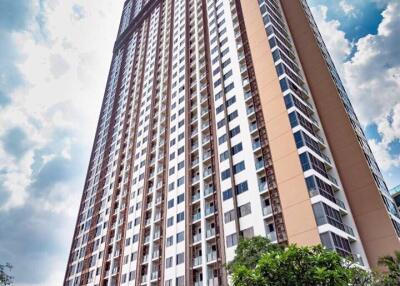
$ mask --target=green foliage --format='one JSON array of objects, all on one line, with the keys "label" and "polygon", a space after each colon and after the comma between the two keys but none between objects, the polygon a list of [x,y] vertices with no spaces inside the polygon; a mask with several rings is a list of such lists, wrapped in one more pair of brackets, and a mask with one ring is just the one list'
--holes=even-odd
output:
[{"label": "green foliage", "polygon": [[386,267],[387,269],[387,273],[381,277],[380,281],[381,285],[385,286],[400,285],[400,251],[396,251],[394,255],[395,256],[385,256],[380,259],[378,263],[382,266]]},{"label": "green foliage", "polygon": [[267,239],[260,237],[256,237],[246,240],[241,240],[236,250],[236,255],[233,261],[228,265],[228,269],[231,275],[234,286],[277,286],[288,285],[295,286],[314,285],[323,286],[334,285],[338,286],[359,285],[370,285],[371,275],[367,272],[359,268],[348,265],[344,265],[343,259],[340,255],[321,246],[301,247],[295,245],[291,245],[285,248],[270,244]]},{"label": "green foliage", "polygon": [[12,283],[13,277],[7,274],[6,272],[10,272],[12,268],[12,265],[8,263],[4,264],[6,265],[1,265],[0,263],[0,285],[11,285]]}]

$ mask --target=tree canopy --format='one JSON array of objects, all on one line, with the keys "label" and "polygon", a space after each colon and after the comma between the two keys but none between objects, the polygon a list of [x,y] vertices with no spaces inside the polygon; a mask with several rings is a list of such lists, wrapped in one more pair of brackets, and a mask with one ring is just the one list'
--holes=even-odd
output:
[{"label": "tree canopy", "polygon": [[6,273],[9,272],[10,272],[12,268],[11,264],[7,263],[5,265],[1,265],[0,263],[0,285],[11,285],[13,280],[13,277]]},{"label": "tree canopy", "polygon": [[287,247],[283,247],[270,243],[265,237],[253,237],[253,238],[240,241],[235,252],[235,258],[227,267],[231,277],[231,281],[234,286],[302,286],[306,285],[321,286],[335,285],[336,286],[391,286],[400,285],[400,252],[396,253],[395,257],[388,256],[381,259],[379,263],[388,269],[388,273],[375,273],[367,271],[355,265],[350,261],[345,260],[337,252],[327,249],[320,245],[316,246],[299,246],[292,244]]}]

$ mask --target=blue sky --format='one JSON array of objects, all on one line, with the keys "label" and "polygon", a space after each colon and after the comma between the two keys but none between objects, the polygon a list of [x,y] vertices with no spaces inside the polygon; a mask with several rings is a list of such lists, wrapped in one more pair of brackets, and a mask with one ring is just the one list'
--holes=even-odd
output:
[{"label": "blue sky", "polygon": [[[75,220],[104,87],[123,0],[111,0],[93,1],[87,0],[1,0],[0,5],[0,104],[0,262],[10,261],[14,266],[13,272],[18,286],[42,285],[47,286],[61,285]],[[400,4],[396,1],[374,0],[333,1],[329,0],[309,0],[310,5],[329,50],[342,77],[357,114],[367,133],[371,147],[390,187],[400,184],[400,40]]]}]

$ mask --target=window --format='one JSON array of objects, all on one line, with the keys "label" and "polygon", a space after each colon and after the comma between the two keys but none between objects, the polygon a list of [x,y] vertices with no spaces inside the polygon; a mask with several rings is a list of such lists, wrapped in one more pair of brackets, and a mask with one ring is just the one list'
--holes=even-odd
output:
[{"label": "window", "polygon": [[244,161],[242,161],[239,163],[234,165],[233,168],[233,174],[236,174],[240,172],[245,169],[245,165]]},{"label": "window", "polygon": [[237,236],[235,232],[234,234],[228,235],[226,238],[226,243],[228,248],[236,245],[237,243]]},{"label": "window", "polygon": [[223,199],[224,201],[229,199],[232,198],[232,189],[229,189],[223,192]]},{"label": "window", "polygon": [[170,257],[166,258],[166,268],[168,268],[172,267],[173,257]]},{"label": "window", "polygon": [[168,238],[167,236],[166,245],[167,247],[173,245],[173,236],[169,236]]},{"label": "window", "polygon": [[177,198],[177,204],[179,204],[184,201],[184,194],[180,194]]},{"label": "window", "polygon": [[231,152],[232,156],[238,153],[243,150],[242,144],[240,143],[236,145],[231,148]]},{"label": "window", "polygon": [[229,158],[229,153],[230,152],[227,151],[223,152],[220,156],[220,161],[222,162],[227,159]]},{"label": "window", "polygon": [[184,261],[184,253],[180,253],[176,255],[176,265],[182,264]]},{"label": "window", "polygon": [[240,126],[238,126],[229,131],[229,137],[232,138],[236,135],[240,133]]},{"label": "window", "polygon": [[184,212],[180,212],[182,213],[178,213],[177,216],[177,223],[178,223],[184,220]]},{"label": "window", "polygon": [[167,227],[174,225],[173,224],[173,217],[171,217],[167,219]]},{"label": "window", "polygon": [[177,184],[178,187],[184,184],[184,177],[182,177],[178,179]]},{"label": "window", "polygon": [[231,210],[225,213],[224,215],[225,223],[228,223],[234,220],[235,220],[235,218],[236,214],[234,209],[232,210]]},{"label": "window", "polygon": [[242,193],[248,190],[248,185],[247,181],[243,181],[245,182],[240,183],[235,186],[235,191],[237,195]]},{"label": "window", "polygon": [[178,243],[184,240],[184,231],[177,233],[176,238],[176,243]]},{"label": "window", "polygon": [[184,280],[184,276],[179,276],[181,277],[177,277],[176,280],[176,286],[185,286]]},{"label": "window", "polygon": [[251,205],[250,203],[251,202],[247,203],[239,207],[238,206],[238,211],[239,217],[243,217],[249,214],[251,214]]},{"label": "window", "polygon": [[226,142],[227,138],[227,135],[225,134],[221,136],[218,138],[219,145],[220,144],[224,144],[222,143]]},{"label": "window", "polygon": [[168,208],[172,208],[174,205],[174,199],[172,199],[168,201]]},{"label": "window", "polygon": [[225,124],[225,119],[220,120],[217,124],[217,127],[218,129],[224,126]]},{"label": "window", "polygon": [[165,286],[172,286],[172,279],[170,279],[168,280],[165,281]]},{"label": "window", "polygon": [[230,169],[226,169],[228,170],[224,170],[221,174],[222,181],[223,180],[224,180],[230,177]]},{"label": "window", "polygon": [[252,238],[254,235],[254,228],[252,227],[245,229],[241,231],[243,238]]},{"label": "window", "polygon": [[236,109],[235,111],[228,115],[228,122],[229,122],[236,118],[237,116],[238,118],[238,112]]}]

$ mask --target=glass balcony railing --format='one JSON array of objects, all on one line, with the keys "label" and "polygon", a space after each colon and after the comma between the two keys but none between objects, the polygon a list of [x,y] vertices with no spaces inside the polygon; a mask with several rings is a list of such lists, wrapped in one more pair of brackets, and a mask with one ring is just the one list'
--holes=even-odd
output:
[{"label": "glass balcony railing", "polygon": [[271,242],[275,242],[277,240],[276,233],[275,231],[271,232],[267,232],[266,234],[266,238],[270,240]]},{"label": "glass balcony railing", "polygon": [[205,214],[206,216],[214,213],[215,212],[215,208],[213,206],[211,207],[206,207],[205,210]]},{"label": "glass balcony railing", "polygon": [[215,234],[215,228],[209,228],[211,229],[207,229],[206,232],[206,238],[209,238],[214,236]]},{"label": "glass balcony railing", "polygon": [[195,193],[197,194],[192,195],[192,200],[193,202],[199,200],[200,198],[200,193]]},{"label": "glass balcony railing", "polygon": [[201,213],[199,212],[195,214],[194,214],[192,218],[193,221],[197,221],[197,220],[201,219]]},{"label": "glass balcony railing", "polygon": [[208,187],[204,189],[204,196],[207,196],[213,193],[214,193],[214,189],[210,187]]},{"label": "glass balcony railing", "polygon": [[217,252],[215,251],[211,251],[213,252],[209,252],[207,255],[207,262],[209,262],[213,261],[217,259]]},{"label": "glass balcony railing", "polygon": [[202,264],[202,256],[197,256],[199,257],[195,257],[193,260],[193,266],[198,266]]},{"label": "glass balcony railing", "polygon": [[268,216],[272,214],[272,208],[269,204],[269,206],[264,206],[263,209],[263,214],[264,216]]},{"label": "glass balcony railing", "polygon": [[198,234],[193,235],[193,243],[195,243],[201,240],[201,233],[196,233]]}]

